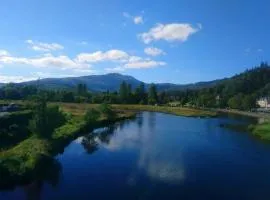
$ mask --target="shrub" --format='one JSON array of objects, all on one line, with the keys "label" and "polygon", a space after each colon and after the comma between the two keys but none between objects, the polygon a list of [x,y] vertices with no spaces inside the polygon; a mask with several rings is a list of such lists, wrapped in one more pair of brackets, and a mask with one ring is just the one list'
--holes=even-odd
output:
[{"label": "shrub", "polygon": [[88,109],[84,117],[85,120],[87,124],[92,124],[96,122],[100,117],[101,114],[98,110],[94,109]]},{"label": "shrub", "polygon": [[113,120],[115,118],[116,114],[113,110],[111,106],[111,105],[104,103],[100,105],[99,108],[100,112],[109,120]]},{"label": "shrub", "polygon": [[39,136],[46,137],[50,137],[52,133],[56,128],[61,126],[62,125],[66,122],[66,119],[64,114],[59,108],[59,106],[48,106],[47,108],[47,104],[46,101],[41,99],[36,105],[34,111],[34,115],[32,120],[30,120],[29,125],[29,129],[34,133],[38,134]]}]

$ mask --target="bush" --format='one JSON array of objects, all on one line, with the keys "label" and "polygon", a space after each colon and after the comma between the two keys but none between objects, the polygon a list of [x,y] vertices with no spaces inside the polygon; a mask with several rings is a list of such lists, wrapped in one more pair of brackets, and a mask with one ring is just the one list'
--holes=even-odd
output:
[{"label": "bush", "polygon": [[84,117],[85,120],[87,124],[92,124],[96,122],[100,117],[101,114],[98,110],[94,109],[88,109]]},{"label": "bush", "polygon": [[113,120],[115,118],[116,114],[113,110],[111,106],[111,105],[104,103],[100,105],[99,108],[100,112],[109,120]]},{"label": "bush", "polygon": [[48,106],[48,108],[45,100],[40,100],[42,101],[38,102],[34,110],[34,115],[32,120],[30,120],[29,125],[29,129],[34,133],[40,135],[38,136],[46,137],[50,137],[54,130],[62,125],[66,122],[66,119],[64,114],[59,108],[59,106]]}]

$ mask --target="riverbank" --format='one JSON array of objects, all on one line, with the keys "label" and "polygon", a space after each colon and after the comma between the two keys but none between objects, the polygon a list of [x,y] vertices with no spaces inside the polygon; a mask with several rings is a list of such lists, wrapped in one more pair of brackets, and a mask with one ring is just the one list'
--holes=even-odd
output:
[{"label": "riverbank", "polygon": [[270,114],[264,113],[253,112],[243,111],[232,109],[217,109],[214,111],[223,113],[234,114],[239,115],[252,117],[256,118],[260,118],[269,119],[270,121]]},{"label": "riverbank", "polygon": [[41,173],[37,171],[42,167],[43,160],[50,160],[54,156],[63,151],[66,145],[77,137],[81,134],[89,132],[95,128],[102,127],[115,122],[127,119],[134,118],[137,113],[131,112],[117,112],[115,118],[110,120],[104,117],[99,118],[95,123],[90,125],[84,120],[83,115],[84,111],[82,114],[78,116],[74,115],[66,124],[60,127],[55,130],[50,138],[41,138],[35,135],[34,135],[29,138],[24,140],[15,146],[9,149],[0,152],[0,188],[5,187],[9,185],[13,185],[14,183],[19,184],[32,180],[33,176],[39,173]]},{"label": "riverbank", "polygon": [[217,116],[217,112],[213,111],[199,109],[183,107],[176,107],[162,106],[142,105],[126,105],[116,104],[118,105],[113,105],[113,108],[117,109],[117,110],[141,111],[159,112],[164,113],[171,114],[179,116],[194,117],[215,117]]},{"label": "riverbank", "polygon": [[[149,105],[131,104],[112,104],[112,106],[115,110],[122,111],[143,111],[158,112],[171,114],[179,116],[194,117],[216,117],[217,115],[217,110],[209,110],[193,108],[182,107],[160,106]],[[97,108],[100,104],[80,103],[72,103],[54,102],[50,102],[49,105],[57,105],[61,107],[65,112],[69,112],[75,115],[79,116],[83,114],[85,110],[93,108]],[[29,102],[25,101],[12,101],[18,104],[26,105]]]}]

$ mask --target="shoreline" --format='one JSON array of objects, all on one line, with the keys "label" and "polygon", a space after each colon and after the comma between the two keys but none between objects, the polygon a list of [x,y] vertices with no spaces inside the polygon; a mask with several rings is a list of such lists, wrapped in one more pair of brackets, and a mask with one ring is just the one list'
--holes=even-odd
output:
[{"label": "shoreline", "polygon": [[44,138],[40,138],[36,136],[32,136],[24,140],[18,144],[9,149],[0,152],[0,189],[16,185],[20,185],[31,181],[36,174],[40,171],[45,160],[53,160],[54,156],[62,152],[65,147],[73,140],[79,136],[98,128],[121,121],[136,118],[136,112],[127,112],[119,114],[114,120],[110,120],[103,118],[99,120],[94,124],[88,124],[80,118],[74,118],[62,126],[56,129],[53,134],[51,138],[48,139]]},{"label": "shoreline", "polygon": [[270,114],[264,113],[249,112],[247,111],[234,110],[220,109],[216,109],[216,112],[218,112],[232,114],[240,115],[245,116],[256,118],[258,118],[269,119],[270,121]]}]

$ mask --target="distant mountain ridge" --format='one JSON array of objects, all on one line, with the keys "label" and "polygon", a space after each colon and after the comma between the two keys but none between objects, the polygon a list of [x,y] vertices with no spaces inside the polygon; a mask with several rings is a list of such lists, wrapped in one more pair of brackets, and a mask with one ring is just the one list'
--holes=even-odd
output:
[{"label": "distant mountain ridge", "polygon": [[[124,75],[116,73],[110,73],[103,75],[93,75],[77,77],[57,78],[46,78],[38,80],[30,81],[20,83],[16,84],[20,86],[29,85],[37,85],[42,88],[47,89],[71,89],[76,87],[80,83],[86,84],[88,89],[93,92],[117,91],[118,91],[120,84],[124,81],[132,85],[133,90],[143,82],[133,77],[128,75]],[[159,83],[155,84],[158,91],[179,90],[194,89],[198,89],[215,86],[215,85],[222,80],[213,80],[215,81],[204,82],[200,82],[192,84],[181,84],[163,83]],[[148,83],[144,83],[147,89],[150,84]],[[1,82],[0,85],[1,87]]]}]

